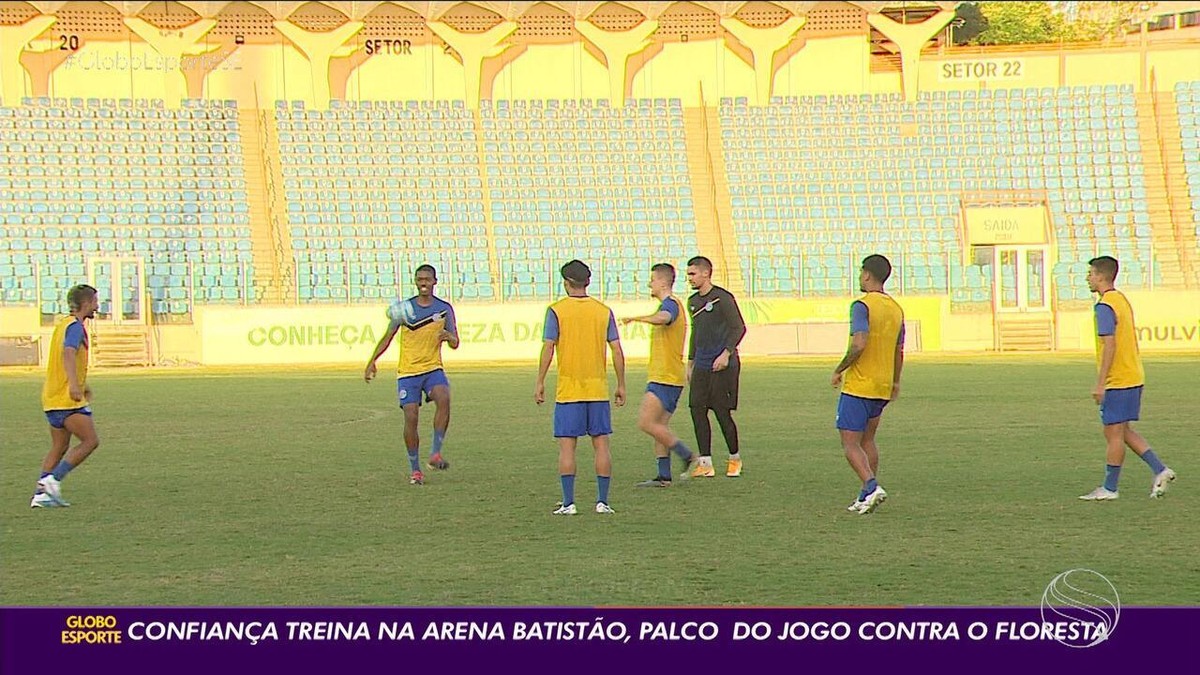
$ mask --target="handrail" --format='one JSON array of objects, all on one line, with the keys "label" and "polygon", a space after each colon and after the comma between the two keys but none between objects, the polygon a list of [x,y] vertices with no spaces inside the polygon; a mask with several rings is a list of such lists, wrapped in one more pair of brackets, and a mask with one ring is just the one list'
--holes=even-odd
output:
[{"label": "handrail", "polygon": [[[723,238],[723,230],[721,226],[719,209],[717,208],[718,200],[716,185],[716,174],[709,141],[709,125],[706,102],[703,90],[703,81],[699,82],[699,100],[703,142],[702,146],[706,170],[708,175],[709,211],[715,226],[718,250],[722,252],[721,258],[724,263],[726,279],[730,274],[728,260],[725,254],[727,250]],[[693,202],[693,207],[697,206]]]},{"label": "handrail", "polygon": [[1029,189],[1025,190],[965,192],[960,195],[962,206],[1023,205],[1025,204],[1039,206],[1046,202],[1049,198],[1048,191],[1043,189]]},{"label": "handrail", "polygon": [[1150,78],[1150,94],[1155,132],[1155,138],[1164,184],[1164,198],[1166,202],[1171,232],[1171,237],[1179,256],[1180,271],[1185,275],[1183,282],[1187,285],[1188,270],[1190,262],[1179,225],[1180,219],[1176,206],[1172,186],[1172,172],[1171,163],[1168,158],[1163,128],[1163,112],[1159,107],[1156,71],[1151,67]]},{"label": "handrail", "polygon": [[[1092,50],[1121,51],[1140,51],[1142,45],[1135,41],[1110,42],[1098,41],[1080,41],[1076,42],[1043,43],[1018,45],[949,45],[939,57],[959,57],[973,55],[1021,56],[1042,53],[1076,52]],[[1200,38],[1190,36],[1184,37],[1157,38],[1149,41],[1146,46],[1151,48],[1158,47],[1166,48],[1186,46],[1200,43]]]},{"label": "handrail", "polygon": [[[254,88],[255,110],[255,118],[258,127],[257,134],[259,143],[260,167],[263,177],[263,184],[266,190],[264,208],[265,208],[273,258],[272,288],[276,288],[281,294],[280,301],[286,300],[288,293],[285,282],[291,275],[292,267],[285,264],[288,258],[284,251],[282,229],[283,225],[274,206],[279,199],[279,187],[274,179],[274,166],[268,151],[271,141],[268,125],[267,111],[262,108],[259,98],[256,84]],[[298,303],[298,293],[292,300]]]}]

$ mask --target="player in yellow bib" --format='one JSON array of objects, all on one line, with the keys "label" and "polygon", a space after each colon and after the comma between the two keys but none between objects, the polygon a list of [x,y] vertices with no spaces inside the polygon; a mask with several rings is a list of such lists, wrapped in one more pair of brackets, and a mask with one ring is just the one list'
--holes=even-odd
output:
[{"label": "player in yellow bib", "polygon": [[639,429],[653,438],[657,469],[655,478],[638,483],[638,487],[669,487],[672,481],[670,452],[674,452],[685,462],[685,471],[679,476],[685,480],[698,460],[694,454],[670,429],[669,424],[687,380],[684,358],[687,330],[687,319],[683,312],[683,302],[672,293],[677,271],[671,264],[659,263],[651,266],[650,293],[659,303],[655,314],[621,319],[622,324],[639,322],[651,325],[650,352],[647,388],[641,403],[638,419]]},{"label": "player in yellow bib", "polygon": [[617,376],[616,405],[623,406],[625,399],[625,363],[615,319],[610,309],[599,301],[586,295],[592,271],[580,260],[572,260],[560,269],[567,297],[552,304],[547,310],[543,332],[543,343],[534,395],[535,404],[541,405],[545,400],[545,379],[557,353],[558,372],[552,433],[558,439],[559,455],[558,465],[563,498],[554,515],[575,515],[577,511],[574,501],[575,453],[579,436],[589,436],[592,442],[598,490],[595,511],[601,514],[613,514],[608,495],[611,476],[611,456],[609,439],[612,429],[605,360],[606,351],[611,351],[613,365]]},{"label": "player in yellow bib", "polygon": [[[90,406],[92,391],[87,381],[90,339],[83,322],[93,317],[99,306],[97,290],[89,285],[76,285],[68,291],[67,298],[70,314],[58,320],[51,338],[45,380],[42,392],[42,404],[50,429],[52,447],[43,460],[42,471],[30,506],[34,508],[65,507],[70,505],[62,496],[61,484],[69,472],[86,460],[99,444]],[[79,438],[79,443],[68,450],[72,436]]]},{"label": "player in yellow bib", "polygon": [[888,496],[876,479],[879,462],[879,452],[875,438],[884,407],[898,396],[901,372],[903,367],[904,313],[896,301],[884,292],[884,285],[893,270],[887,257],[875,254],[864,258],[860,274],[860,289],[865,295],[851,304],[851,338],[847,353],[835,369],[831,381],[834,388],[841,387],[836,422],[846,459],[862,482],[860,493],[847,510],[861,514],[872,513]]},{"label": "player in yellow bib", "polygon": [[441,347],[444,342],[456,350],[459,345],[455,314],[451,305],[433,294],[437,283],[436,269],[427,263],[417,268],[414,279],[419,293],[412,298],[397,301],[389,309],[389,327],[378,343],[364,372],[364,379],[369,383],[376,375],[376,361],[385,352],[395,336],[400,335],[400,354],[397,369],[397,394],[405,419],[404,437],[411,471],[410,484],[422,485],[425,479],[419,461],[419,410],[423,398],[436,404],[432,449],[428,466],[440,470],[449,469],[449,463],[442,457],[442,449],[450,418],[450,386],[442,365]]},{"label": "player in yellow bib", "polygon": [[1152,498],[1161,497],[1176,477],[1174,471],[1164,465],[1145,439],[1133,429],[1132,423],[1139,419],[1144,377],[1132,307],[1125,295],[1114,287],[1119,268],[1118,260],[1109,256],[1100,256],[1089,261],[1087,280],[1089,290],[1101,296],[1094,308],[1098,378],[1092,393],[1093,399],[1100,407],[1100,415],[1107,447],[1105,480],[1103,484],[1079,499],[1087,501],[1104,501],[1117,499],[1119,478],[1127,446],[1146,462],[1154,475],[1150,494]]}]

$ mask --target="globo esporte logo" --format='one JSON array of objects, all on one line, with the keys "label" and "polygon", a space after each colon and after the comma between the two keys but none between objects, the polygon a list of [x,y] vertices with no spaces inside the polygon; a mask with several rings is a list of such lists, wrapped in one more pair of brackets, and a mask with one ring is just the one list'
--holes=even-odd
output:
[{"label": "globo esporte logo", "polygon": [[64,629],[60,633],[61,644],[67,645],[86,644],[121,644],[122,630],[116,617],[111,615],[103,615],[75,614],[66,617]]}]

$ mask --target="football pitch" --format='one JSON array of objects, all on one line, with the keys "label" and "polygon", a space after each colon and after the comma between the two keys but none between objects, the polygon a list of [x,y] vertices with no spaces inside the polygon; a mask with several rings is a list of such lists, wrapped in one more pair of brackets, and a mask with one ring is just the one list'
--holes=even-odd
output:
[{"label": "football pitch", "polygon": [[[1124,605],[1200,605],[1200,456],[1199,358],[1147,357],[1148,384],[1139,429],[1180,477],[1163,500],[1148,499],[1151,475],[1145,464],[1129,452],[1117,502],[1085,503],[1075,499],[1103,480],[1104,449],[1096,407],[1090,399],[1096,364],[1087,357],[916,357],[906,367],[901,399],[887,409],[880,433],[881,481],[891,497],[875,514],[860,517],[844,510],[859,488],[832,429],[837,394],[827,384],[834,360],[745,362],[738,424],[746,468],[741,479],[723,477],[725,449],[714,423],[716,478],[679,482],[667,489],[632,487],[655,473],[649,439],[635,429],[636,405],[644,388],[644,367],[630,367],[630,404],[614,413],[613,515],[550,516],[559,493],[550,407],[531,402],[536,366],[452,367],[453,414],[445,451],[451,470],[427,473],[427,485],[409,486],[395,389],[381,361],[381,379],[367,386],[356,367],[245,372],[98,372],[91,377],[101,447],[63,485],[71,509],[29,509],[29,498],[49,438],[39,402],[40,373],[0,375],[0,605],[474,605],[766,606],[1036,605],[1051,578],[1074,567],[1097,570],[1113,582]],[[590,445],[582,441],[576,494],[581,508],[595,499]],[[422,412],[422,461],[428,457],[433,407]],[[694,447],[690,420],[683,408],[672,426]]]}]

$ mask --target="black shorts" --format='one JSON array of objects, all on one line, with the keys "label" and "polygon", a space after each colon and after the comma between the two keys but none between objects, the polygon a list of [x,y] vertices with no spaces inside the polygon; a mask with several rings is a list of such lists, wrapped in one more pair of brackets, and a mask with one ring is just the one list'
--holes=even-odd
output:
[{"label": "black shorts", "polygon": [[714,372],[708,369],[695,368],[692,373],[689,391],[689,406],[693,408],[703,408],[727,410],[737,410],[740,375],[740,359],[735,356],[730,359],[729,366],[722,371]]}]

